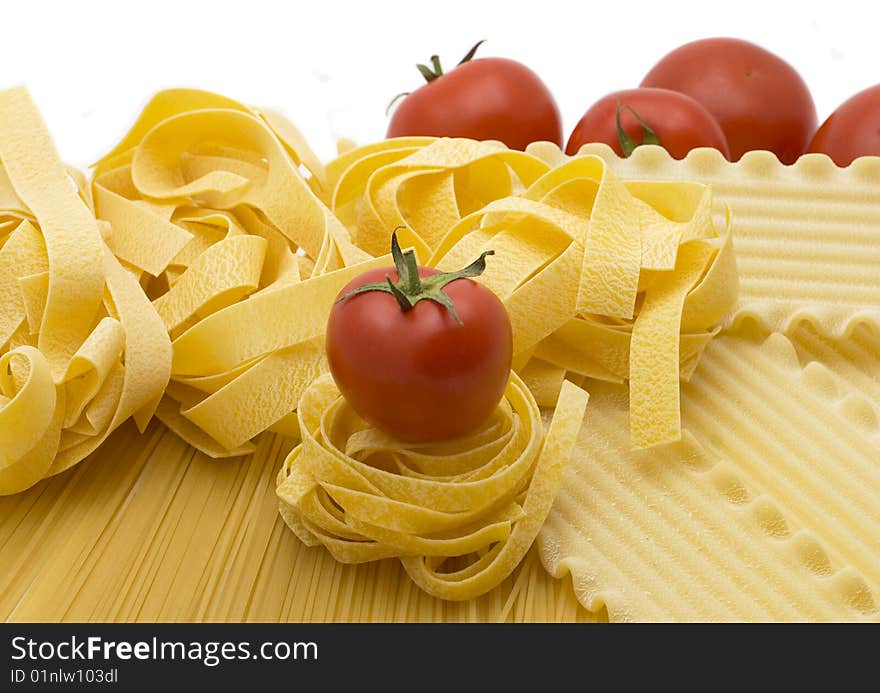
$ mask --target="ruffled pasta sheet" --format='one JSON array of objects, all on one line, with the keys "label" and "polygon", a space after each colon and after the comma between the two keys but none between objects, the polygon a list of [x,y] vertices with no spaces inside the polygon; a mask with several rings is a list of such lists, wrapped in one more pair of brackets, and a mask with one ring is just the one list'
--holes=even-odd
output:
[{"label": "ruffled pasta sheet", "polygon": [[565,376],[630,383],[632,441],[635,447],[647,447],[681,439],[679,381],[692,373],[704,348],[735,301],[738,285],[729,223],[719,236],[712,222],[712,188],[694,183],[619,181],[598,156],[563,157],[557,149],[536,145],[523,152],[512,151],[497,143],[454,139],[402,138],[348,151],[326,167],[329,203],[359,245],[372,253],[387,246],[389,230],[400,226],[399,236],[415,248],[422,262],[449,271],[491,247],[497,253],[480,279],[503,299],[513,323],[515,364],[529,383],[540,383],[541,404],[552,404]]},{"label": "ruffled pasta sheet", "polygon": [[126,272],[105,245],[101,227],[94,216],[84,176],[63,166],[28,91],[18,88],[0,92],[0,494],[15,493],[31,486],[43,478],[68,469],[97,448],[118,425],[132,415],[142,430],[154,412],[170,373],[171,347],[164,327],[134,278]]},{"label": "ruffled pasta sheet", "polygon": [[306,390],[297,412],[303,439],[286,459],[277,479],[282,518],[306,545],[324,545],[337,560],[348,564],[398,556],[414,582],[431,595],[450,600],[470,599],[491,590],[512,573],[534,541],[550,509],[582,422],[588,394],[570,382],[563,385],[551,423],[545,435],[538,407],[521,380],[514,374],[494,416],[475,434],[450,442],[431,444],[404,444],[369,426],[352,411],[327,375],[317,380]]},{"label": "ruffled pasta sheet", "polygon": [[374,259],[351,242],[349,233],[317,196],[326,186],[326,171],[294,126],[277,113],[251,108],[225,97],[203,91],[176,89],[157,93],[121,142],[96,164],[92,188],[98,217],[113,224],[108,245],[144,287],[174,344],[171,381],[156,414],[165,424],[197,448],[216,458],[252,452],[251,438],[268,428],[292,436],[299,435],[293,410],[306,385],[327,369],[320,340],[334,295],[359,272],[390,262],[386,258]]},{"label": "ruffled pasta sheet", "polygon": [[[793,337],[803,323],[813,323],[826,335],[844,344],[860,325],[880,331],[880,287],[875,270],[880,261],[878,234],[877,190],[880,186],[880,156],[862,156],[844,168],[837,167],[828,155],[813,153],[802,155],[794,165],[782,165],[772,152],[753,150],[731,165],[717,150],[706,148],[693,149],[683,160],[674,159],[661,147],[654,145],[638,146],[631,156],[621,160],[606,144],[586,144],[582,152],[602,156],[618,176],[670,180],[696,180],[713,185],[717,198],[730,205],[734,218],[734,236],[741,287],[736,306],[725,321],[723,330],[734,332],[751,322],[758,322],[766,332],[780,331]],[[716,201],[716,220],[724,213]]]},{"label": "ruffled pasta sheet", "polygon": [[722,335],[711,343],[694,378],[683,387],[684,441],[651,451],[631,451],[623,431],[627,414],[626,392],[618,386],[602,384],[591,392],[589,426],[580,437],[562,486],[538,540],[545,567],[558,578],[570,570],[581,602],[591,610],[606,606],[611,621],[877,621],[880,617],[880,472],[880,421],[876,382],[855,364],[877,365],[880,345],[863,326],[842,359],[824,350],[838,342],[824,334],[812,347],[825,351],[823,362],[797,358],[801,347],[776,332],[760,343],[744,336]]}]

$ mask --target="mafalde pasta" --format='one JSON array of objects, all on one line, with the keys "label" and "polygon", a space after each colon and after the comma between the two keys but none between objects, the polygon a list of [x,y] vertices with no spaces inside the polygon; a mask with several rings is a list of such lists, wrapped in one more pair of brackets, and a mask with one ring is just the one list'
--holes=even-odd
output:
[{"label": "mafalde pasta", "polygon": [[298,436],[293,412],[306,386],[327,369],[321,341],[330,306],[338,290],[354,276],[370,267],[387,264],[387,258],[375,259],[352,243],[346,230],[317,195],[326,188],[326,171],[294,126],[277,113],[254,109],[222,96],[197,90],[171,89],[154,96],[124,139],[96,164],[92,186],[97,216],[113,225],[109,246],[137,277],[173,341],[171,380],[156,416],[188,442],[212,457],[229,457],[253,452],[252,438],[268,429]]},{"label": "mafalde pasta", "polygon": [[[823,333],[822,328],[805,321],[790,335],[802,363],[818,362],[836,374],[840,383],[850,387],[868,401],[876,403],[880,410],[880,330],[871,329],[868,325],[855,326],[845,340],[835,338]],[[870,417],[867,412],[863,415]]]},{"label": "mafalde pasta", "polygon": [[168,380],[171,366],[171,347],[165,328],[131,273],[112,254],[105,243],[114,231],[96,220],[82,175],[65,168],[26,89],[18,88],[0,92],[0,494],[16,493],[81,461],[101,444],[114,429],[131,416],[142,429],[151,418]]},{"label": "mafalde pasta", "polygon": [[[453,600],[473,599],[497,586],[513,572],[530,548],[549,511],[582,423],[588,395],[570,382],[562,386],[554,415],[545,433],[539,409],[522,381],[514,375],[494,416],[474,434],[448,442],[407,445],[365,424],[342,398],[328,375],[308,387],[297,411],[304,441],[289,454],[277,480],[282,518],[306,545],[324,545],[337,560],[351,564],[398,556],[412,580],[430,595]],[[446,563],[456,557],[473,559],[449,570]]]}]

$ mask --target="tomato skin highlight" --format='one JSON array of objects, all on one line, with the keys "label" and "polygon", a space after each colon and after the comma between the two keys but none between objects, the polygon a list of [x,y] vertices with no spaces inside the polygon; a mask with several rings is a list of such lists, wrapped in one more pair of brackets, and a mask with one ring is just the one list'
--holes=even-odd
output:
[{"label": "tomato skin highlight", "polygon": [[880,83],[855,94],[840,105],[822,124],[813,137],[807,151],[828,154],[839,167],[846,167],[855,159],[861,156],[880,155]]},{"label": "tomato skin highlight", "polygon": [[817,124],[815,104],[805,82],[792,66],[773,53],[747,41],[731,38],[710,38],[692,42],[675,49],[660,60],[643,79],[641,86],[664,88],[684,93],[701,103],[716,118],[728,141],[732,160],[736,161],[748,150],[768,150],[775,153],[782,163],[791,164],[804,152]]},{"label": "tomato skin highlight", "polygon": [[[453,301],[462,323],[458,323],[446,308],[433,300],[422,300],[405,313],[391,294],[371,290],[334,303],[326,330],[327,357],[336,385],[354,410],[368,422],[402,440],[414,442],[440,441],[459,437],[472,432],[488,419],[503,396],[509,377],[512,358],[512,333],[509,318],[501,301],[487,288],[469,279],[455,279],[443,289]],[[340,298],[363,284],[399,278],[394,267],[369,271],[350,282],[339,294]],[[437,274],[435,269],[419,267],[420,278]]]},{"label": "tomato skin highlight", "polygon": [[637,144],[642,142],[643,128],[634,115],[626,107],[632,108],[650,127],[657,135],[661,146],[675,159],[684,158],[691,149],[699,147],[711,147],[719,150],[729,160],[730,154],[726,138],[720,126],[711,114],[700,104],[686,95],[665,89],[642,88],[618,91],[605,96],[590,107],[572,131],[566,147],[566,154],[575,155],[582,145],[591,142],[602,142],[612,147],[619,156],[624,156],[618,135],[616,120],[617,103],[621,105],[621,125],[628,136]]},{"label": "tomato skin highlight", "polygon": [[548,88],[532,70],[514,60],[494,57],[475,59],[462,64],[436,79],[423,85],[405,97],[393,112],[386,135],[387,138],[407,136],[461,137],[479,140],[499,140],[512,149],[524,150],[529,143],[536,141],[549,141],[561,146],[563,136],[561,116],[557,105]]}]

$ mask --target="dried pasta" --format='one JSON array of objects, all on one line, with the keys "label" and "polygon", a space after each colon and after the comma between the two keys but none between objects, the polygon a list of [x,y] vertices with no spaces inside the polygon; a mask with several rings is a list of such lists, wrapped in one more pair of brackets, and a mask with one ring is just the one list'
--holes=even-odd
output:
[{"label": "dried pasta", "polygon": [[269,428],[296,434],[287,424],[306,385],[327,369],[320,340],[331,302],[342,285],[366,269],[388,263],[386,258],[375,259],[352,243],[347,232],[317,196],[326,185],[326,171],[294,126],[275,112],[251,108],[220,95],[195,90],[175,89],[157,93],[121,142],[95,165],[93,188],[97,216],[111,224],[110,247],[139,279],[173,342],[171,380],[156,416],[185,440],[212,457],[230,457],[253,451],[252,438]]},{"label": "dried pasta", "polygon": [[[405,445],[364,423],[344,401],[328,375],[308,387],[297,411],[304,441],[289,454],[279,475],[277,491],[283,519],[306,545],[324,545],[338,561],[350,564],[398,556],[413,581],[430,595],[453,600],[473,599],[495,587],[511,574],[533,543],[551,505],[583,419],[587,393],[570,383],[563,384],[552,420],[545,436],[539,410],[522,381],[514,375],[496,413],[482,429],[464,438],[437,444]],[[474,559],[449,571],[444,566],[454,557]]]},{"label": "dried pasta", "polygon": [[[322,165],[297,130],[279,114],[195,89],[157,93],[120,144],[96,164],[93,181],[61,163],[26,91],[0,91],[0,494],[0,539],[0,617],[9,620],[345,620],[878,620],[880,598],[877,452],[880,412],[877,253],[879,159],[866,158],[843,170],[814,155],[788,168],[759,153],[731,165],[708,151],[695,152],[680,162],[649,146],[623,161],[596,146],[571,159],[546,142],[515,153],[498,144],[410,137],[340,150],[338,158]],[[363,426],[338,400],[326,375],[321,345],[323,322],[338,288],[364,269],[391,264],[384,254],[391,229],[401,225],[400,237],[426,262],[449,268],[491,246],[497,253],[483,280],[503,298],[514,322],[518,349],[509,397],[483,432],[447,447],[411,449]],[[464,507],[486,512],[465,527],[449,528]],[[522,459],[499,453],[517,425]],[[92,452],[92,459],[70,474],[53,476]],[[152,413],[197,450],[150,421]],[[590,392],[589,416],[581,429],[585,393]],[[494,493],[505,507],[485,508]]]},{"label": "dried pasta", "polygon": [[332,208],[347,225],[355,242],[367,249],[385,247],[389,228],[403,226],[402,236],[432,265],[446,270],[491,247],[499,258],[479,279],[503,299],[511,318],[518,366],[524,366],[532,356],[577,375],[630,384],[632,441],[639,448],[680,439],[679,378],[689,378],[703,349],[734,302],[737,291],[736,265],[728,222],[720,236],[713,225],[711,188],[693,183],[624,182],[617,179],[599,157],[587,155],[570,159],[539,145],[524,152],[512,152],[498,143],[451,139],[406,138],[349,151],[327,166]]},{"label": "dried pasta", "polygon": [[626,391],[610,384],[591,388],[591,427],[578,440],[574,460],[539,540],[544,563],[556,577],[570,571],[583,604],[589,608],[607,607],[611,620],[664,621],[876,621],[880,616],[880,523],[875,511],[880,497],[880,470],[876,463],[880,434],[876,405],[818,362],[801,367],[793,344],[779,333],[758,344],[739,336],[721,336],[708,347],[699,371],[683,389],[684,441],[653,451],[630,451],[620,431],[628,413]]},{"label": "dried pasta", "polygon": [[98,447],[116,427],[132,415],[142,429],[153,414],[171,371],[171,350],[166,331],[137,283],[107,248],[101,228],[95,218],[79,174],[72,174],[61,162],[31,98],[23,88],[0,91],[0,222],[8,231],[0,243],[0,494],[15,493],[74,465]]},{"label": "dried pasta", "polygon": [[747,152],[739,162],[730,165],[715,149],[696,149],[683,160],[674,160],[661,148],[654,146],[637,147],[631,158],[619,159],[609,147],[590,144],[580,151],[602,157],[621,178],[646,178],[654,180],[698,180],[712,185],[717,197],[713,210],[717,219],[723,218],[722,201],[734,209],[734,238],[741,289],[735,306],[725,320],[725,325],[736,328],[744,321],[759,321],[766,330],[792,333],[804,322],[812,322],[830,337],[846,339],[859,324],[875,330],[880,329],[880,288],[875,269],[880,261],[880,245],[877,241],[880,218],[877,209],[877,187],[880,182],[880,157],[861,157],[845,168],[838,168],[829,157],[819,154],[805,154],[794,165],[782,166],[770,152]]},{"label": "dried pasta", "polygon": [[436,599],[415,586],[397,559],[350,565],[340,564],[321,547],[305,547],[279,518],[274,479],[293,442],[287,438],[270,434],[259,437],[254,454],[225,460],[222,464],[193,449],[161,425],[152,424],[143,436],[129,423],[121,428],[73,473],[57,476],[25,492],[0,498],[0,551],[6,568],[0,572],[0,620],[7,622],[311,622],[518,621],[566,622],[596,619],[577,602],[570,580],[555,580],[546,573],[534,549],[515,573],[494,590],[477,599],[460,602]]}]

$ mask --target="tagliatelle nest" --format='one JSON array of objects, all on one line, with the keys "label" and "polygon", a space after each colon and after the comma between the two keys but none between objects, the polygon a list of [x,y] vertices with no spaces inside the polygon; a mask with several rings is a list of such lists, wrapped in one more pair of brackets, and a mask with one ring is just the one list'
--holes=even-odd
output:
[{"label": "tagliatelle nest", "polygon": [[171,90],[155,95],[121,143],[96,164],[93,186],[97,216],[111,223],[110,246],[138,277],[174,342],[171,382],[158,409],[159,418],[195,447],[216,458],[252,452],[250,439],[269,428],[290,435],[297,435],[292,412],[306,384],[327,368],[320,340],[326,320],[324,309],[344,282],[377,262],[351,243],[347,232],[311,189],[300,171],[307,170],[314,186],[320,188],[325,171],[293,125],[272,111],[253,109],[225,97],[196,90]]},{"label": "tagliatelle nest", "polygon": [[350,151],[328,165],[329,202],[358,244],[369,249],[387,242],[388,228],[405,227],[399,238],[420,250],[429,265],[448,270],[492,248],[496,257],[479,280],[503,300],[512,321],[516,366],[545,371],[554,365],[560,385],[566,373],[616,382],[630,381],[632,445],[643,448],[680,439],[679,378],[689,378],[704,348],[735,301],[738,284],[729,224],[719,236],[711,217],[711,188],[691,182],[619,182],[598,156],[566,157],[546,143],[516,153],[497,143],[450,139],[409,138],[389,141]]},{"label": "tagliatelle nest", "polygon": [[[432,595],[450,599],[472,598],[496,586],[513,570],[545,521],[579,429],[586,400],[583,391],[565,380],[565,374],[630,383],[630,419],[633,444],[641,448],[680,439],[679,378],[691,375],[701,352],[735,299],[737,283],[729,227],[718,237],[711,219],[711,191],[704,186],[675,183],[619,183],[600,159],[590,156],[553,160],[554,151],[537,148],[544,156],[510,151],[497,144],[445,139],[409,140],[384,142],[347,153],[327,168],[332,193],[327,200],[362,248],[383,247],[390,224],[434,266],[446,271],[491,248],[497,258],[478,279],[500,296],[510,314],[517,364],[555,413],[523,505],[506,501],[522,481],[515,471],[528,465],[528,447],[511,463],[501,463],[494,447],[514,430],[502,425],[499,439],[485,434],[498,426],[494,419],[480,433],[426,452],[379,434],[352,415],[328,378],[315,384],[300,403],[299,418],[303,441],[286,459],[277,491],[285,521],[304,542],[325,545],[338,560],[349,563],[398,556],[413,580]],[[515,374],[498,416],[528,411],[530,427],[541,429],[534,400],[522,397],[523,382]],[[461,457],[477,468],[456,475]]]},{"label": "tagliatelle nest", "polygon": [[0,329],[0,494],[15,493],[74,465],[98,447],[116,427],[132,415],[143,430],[151,417],[169,377],[171,348],[165,329],[140,287],[107,248],[90,206],[91,199],[82,175],[62,165],[31,98],[23,88],[0,92]]},{"label": "tagliatelle nest", "polygon": [[[341,562],[356,563],[398,556],[411,577],[425,591],[440,598],[460,600],[479,596],[501,583],[522,560],[546,519],[579,431],[587,402],[587,393],[569,382],[562,387],[554,416],[545,435],[539,409],[524,383],[514,374],[496,414],[474,434],[446,443],[404,444],[364,423],[343,399],[329,375],[316,380],[304,393],[298,412],[303,441],[287,458],[279,475],[277,492],[283,518],[300,539],[309,545],[323,545]],[[448,570],[447,560],[467,557],[472,561]]]}]

